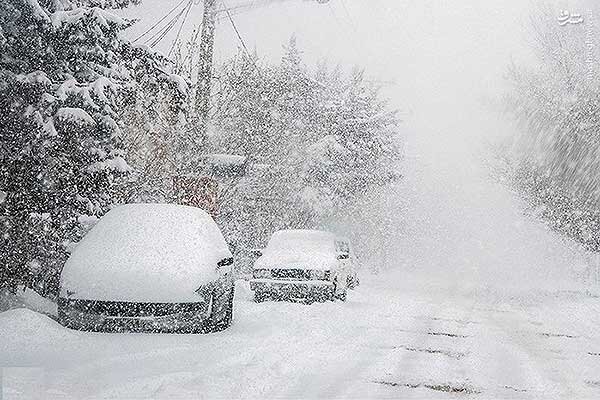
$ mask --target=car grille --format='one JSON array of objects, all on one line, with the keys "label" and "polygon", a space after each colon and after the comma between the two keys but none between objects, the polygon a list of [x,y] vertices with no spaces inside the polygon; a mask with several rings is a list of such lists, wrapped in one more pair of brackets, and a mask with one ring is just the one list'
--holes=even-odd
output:
[{"label": "car grille", "polygon": [[278,279],[299,280],[311,280],[311,271],[303,269],[271,269],[271,275],[273,279]]},{"label": "car grille", "polygon": [[59,303],[62,308],[75,310],[80,312],[113,317],[143,317],[150,316],[157,317],[183,313],[198,313],[203,312],[206,307],[205,303],[155,303],[133,302],[106,301],[88,300],[80,300],[59,298]]}]

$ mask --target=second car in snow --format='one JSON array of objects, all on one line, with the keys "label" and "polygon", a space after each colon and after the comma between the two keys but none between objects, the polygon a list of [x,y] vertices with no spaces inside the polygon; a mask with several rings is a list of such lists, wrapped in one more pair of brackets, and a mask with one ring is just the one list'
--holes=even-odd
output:
[{"label": "second car in snow", "polygon": [[321,301],[337,299],[345,300],[349,283],[357,282],[355,267],[348,242],[337,238],[330,232],[314,230],[283,230],[274,233],[267,246],[254,264],[253,275],[250,285],[258,302],[270,299],[284,299],[314,301]]}]

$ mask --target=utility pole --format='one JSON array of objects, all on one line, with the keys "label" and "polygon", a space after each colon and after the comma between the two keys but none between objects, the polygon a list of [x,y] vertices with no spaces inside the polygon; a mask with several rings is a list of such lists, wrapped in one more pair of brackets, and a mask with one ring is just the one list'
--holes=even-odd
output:
[{"label": "utility pole", "polygon": [[198,132],[202,141],[206,138],[207,132],[210,101],[213,55],[214,41],[217,10],[217,0],[204,0],[204,7],[201,36],[200,40],[197,82],[197,87],[195,101],[195,110]]}]

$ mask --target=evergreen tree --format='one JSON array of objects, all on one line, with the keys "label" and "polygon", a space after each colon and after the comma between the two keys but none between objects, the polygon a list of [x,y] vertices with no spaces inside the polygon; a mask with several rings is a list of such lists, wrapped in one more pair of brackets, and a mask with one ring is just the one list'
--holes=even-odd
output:
[{"label": "evergreen tree", "polygon": [[244,55],[239,55],[223,67],[220,76],[217,102],[219,113],[215,115],[215,133],[212,145],[215,152],[247,155],[254,166],[246,177],[227,185],[220,217],[227,234],[237,239],[240,248],[260,246],[274,230],[288,228],[317,228],[350,209],[349,205],[357,201],[375,186],[388,184],[398,178],[399,144],[396,113],[382,100],[378,89],[365,79],[363,70],[356,70],[346,77],[342,75],[339,68],[328,71],[326,64],[321,63],[314,73],[304,65],[296,41],[293,37],[284,48],[284,53],[279,65],[266,65]]},{"label": "evergreen tree", "polygon": [[102,215],[115,200],[119,179],[131,171],[123,151],[121,109],[136,105],[136,77],[143,76],[163,77],[159,57],[142,47],[134,47],[118,36],[131,23],[105,11],[104,7],[121,7],[129,4],[128,0],[7,0],[0,4],[0,211],[2,230],[0,241],[3,257],[0,266],[0,286],[13,289],[20,284],[31,284],[44,294],[56,294],[58,276],[70,245],[78,240],[89,222]]}]

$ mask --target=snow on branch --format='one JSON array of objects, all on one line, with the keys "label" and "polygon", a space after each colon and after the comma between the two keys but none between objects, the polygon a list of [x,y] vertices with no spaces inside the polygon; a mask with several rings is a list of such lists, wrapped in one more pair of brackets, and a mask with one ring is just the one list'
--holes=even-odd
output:
[{"label": "snow on branch", "polygon": [[96,162],[90,165],[86,170],[91,173],[109,171],[114,171],[124,173],[132,172],[133,170],[125,160],[124,158],[118,156],[111,159]]},{"label": "snow on branch", "polygon": [[52,21],[44,9],[42,8],[37,0],[23,0],[26,5],[30,7],[29,8],[34,19],[44,22],[49,23]]},{"label": "snow on branch", "polygon": [[58,109],[56,113],[56,117],[62,120],[73,122],[79,125],[95,125],[96,123],[94,119],[84,110],[80,108],[63,107]]},{"label": "snow on branch", "polygon": [[15,79],[20,82],[24,83],[33,84],[41,84],[49,87],[52,83],[51,81],[43,71],[35,71],[28,74],[19,74],[15,75]]},{"label": "snow on branch", "polygon": [[[116,15],[100,8],[95,7],[90,9],[82,8],[78,8],[66,11],[57,11],[51,14],[50,19],[54,28],[61,28],[63,24],[68,25],[73,25],[78,24],[86,18],[96,22],[97,24],[106,29],[113,27],[120,28],[126,28],[132,23]],[[38,1],[34,0],[28,0],[31,1]]]},{"label": "snow on branch", "polygon": [[69,96],[79,96],[85,105],[93,109],[98,109],[99,107],[97,103],[92,98],[91,94],[95,95],[97,99],[106,104],[112,103],[106,93],[115,94],[116,92],[116,85],[109,79],[105,77],[101,77],[89,84],[80,84],[74,79],[69,79],[63,82],[57,89],[56,94],[59,99],[63,101],[67,100]]}]

